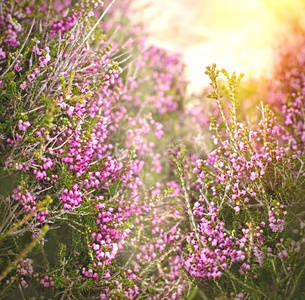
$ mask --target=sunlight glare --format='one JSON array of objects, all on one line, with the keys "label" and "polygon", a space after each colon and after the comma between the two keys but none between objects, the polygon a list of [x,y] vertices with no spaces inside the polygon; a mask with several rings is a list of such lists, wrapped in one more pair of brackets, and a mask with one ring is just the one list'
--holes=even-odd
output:
[{"label": "sunlight glare", "polygon": [[208,85],[208,79],[204,74],[205,67],[215,62],[220,68],[226,68],[230,73],[234,71],[245,73],[248,79],[252,77],[257,78],[262,76],[269,77],[272,72],[274,49],[276,45],[288,32],[289,28],[288,24],[293,19],[297,18],[302,19],[300,7],[304,7],[303,0],[290,1],[286,0],[234,0],[230,1],[224,0],[156,0],[147,7],[148,14],[141,12],[142,20],[148,25],[148,29],[152,33],[151,42],[168,49],[183,53],[187,67],[186,73],[191,82],[189,91],[199,91],[203,85]]}]

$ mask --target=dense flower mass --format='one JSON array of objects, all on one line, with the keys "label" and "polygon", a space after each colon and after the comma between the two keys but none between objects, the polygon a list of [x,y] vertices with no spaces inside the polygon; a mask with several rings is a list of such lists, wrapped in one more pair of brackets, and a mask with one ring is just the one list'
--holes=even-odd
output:
[{"label": "dense flower mass", "polygon": [[[258,114],[253,118],[241,115],[243,104],[238,102],[238,91],[242,77],[217,70],[215,64],[205,70],[211,81],[211,88],[187,102],[184,65],[180,56],[147,43],[145,29],[133,19],[134,8],[128,0],[116,1],[63,1],[5,1],[1,3],[0,24],[0,223],[0,299],[24,298],[85,299],[238,299],[303,298],[305,230],[304,210],[305,102],[304,77],[301,71],[305,60],[302,51],[287,69],[280,70],[276,86],[279,103],[274,103],[274,89],[265,93],[266,99],[258,107]],[[202,98],[209,98],[210,104],[202,105]],[[224,75],[226,82],[218,81],[220,74]]]}]

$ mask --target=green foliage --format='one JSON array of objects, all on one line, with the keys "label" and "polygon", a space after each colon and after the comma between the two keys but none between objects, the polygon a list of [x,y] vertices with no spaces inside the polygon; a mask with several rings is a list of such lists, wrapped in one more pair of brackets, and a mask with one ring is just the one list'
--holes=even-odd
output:
[{"label": "green foliage", "polygon": [[[0,133],[7,137],[11,135],[11,130],[15,127],[16,123],[16,114],[19,110],[20,100],[20,93],[19,88],[17,88],[15,72],[11,71],[6,74],[3,79],[3,86],[0,92]],[[13,117],[8,117],[13,110]]]},{"label": "green foliage", "polygon": [[67,248],[65,244],[61,243],[58,245],[57,256],[57,261],[61,262],[65,257],[67,253]]},{"label": "green foliage", "polygon": [[110,299],[112,300],[117,299],[128,300],[128,298],[122,291],[114,290],[110,292]]},{"label": "green foliage", "polygon": [[54,276],[54,286],[59,289],[63,289],[65,288],[67,284],[66,279],[64,276]]}]

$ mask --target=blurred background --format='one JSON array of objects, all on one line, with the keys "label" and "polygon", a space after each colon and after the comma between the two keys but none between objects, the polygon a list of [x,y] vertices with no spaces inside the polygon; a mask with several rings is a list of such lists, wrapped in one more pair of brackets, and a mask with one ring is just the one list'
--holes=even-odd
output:
[{"label": "blurred background", "polygon": [[272,76],[273,65],[276,60],[275,52],[278,46],[284,43],[292,43],[296,36],[293,32],[301,28],[305,29],[305,0],[178,0],[134,0],[134,5],[137,9],[136,17],[145,23],[150,34],[150,42],[182,54],[187,66],[186,74],[190,81],[189,92],[197,92],[204,86],[208,84],[208,78],[204,74],[205,67],[215,62],[219,68],[226,68],[230,73],[234,71],[246,73],[245,79],[252,79]]}]

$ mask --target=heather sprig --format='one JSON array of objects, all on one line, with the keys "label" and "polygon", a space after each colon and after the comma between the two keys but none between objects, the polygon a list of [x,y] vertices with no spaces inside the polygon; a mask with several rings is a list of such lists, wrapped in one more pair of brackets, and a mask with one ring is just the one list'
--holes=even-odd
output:
[{"label": "heather sprig", "polygon": [[[300,279],[303,275],[303,266],[293,270],[299,275],[290,273],[292,266],[301,257],[290,246],[298,243],[299,250],[304,247],[303,240],[294,236],[293,232],[299,232],[303,219],[295,214],[296,205],[303,208],[303,204],[289,201],[292,196],[282,190],[289,183],[299,187],[295,195],[304,187],[304,178],[301,178],[303,160],[300,156],[302,152],[299,147],[293,147],[295,152],[291,152],[291,143],[298,134],[298,130],[287,127],[279,123],[277,117],[270,107],[260,104],[261,120],[256,124],[246,124],[239,122],[236,111],[237,87],[242,75],[238,77],[234,73],[230,77],[226,71],[222,71],[228,81],[228,104],[222,103],[227,100],[221,95],[217,80],[220,71],[214,66],[206,68],[214,90],[209,96],[217,104],[222,123],[213,122],[211,127],[214,132],[215,149],[210,152],[205,159],[198,159],[194,169],[196,190],[192,191],[185,182],[188,170],[183,159],[175,160],[177,168],[177,175],[184,193],[191,231],[188,235],[183,264],[190,276],[199,279],[198,283],[208,295],[229,296],[229,291],[265,298],[274,293],[285,293],[286,297],[296,295],[296,286],[300,287]],[[207,283],[214,287],[209,290],[204,288]],[[269,286],[265,283],[266,273],[269,277]],[[227,107],[231,107],[231,113],[226,111]],[[294,159],[297,164],[290,164]],[[295,280],[291,280],[291,276],[295,276]],[[300,115],[298,110],[296,116]]]}]

